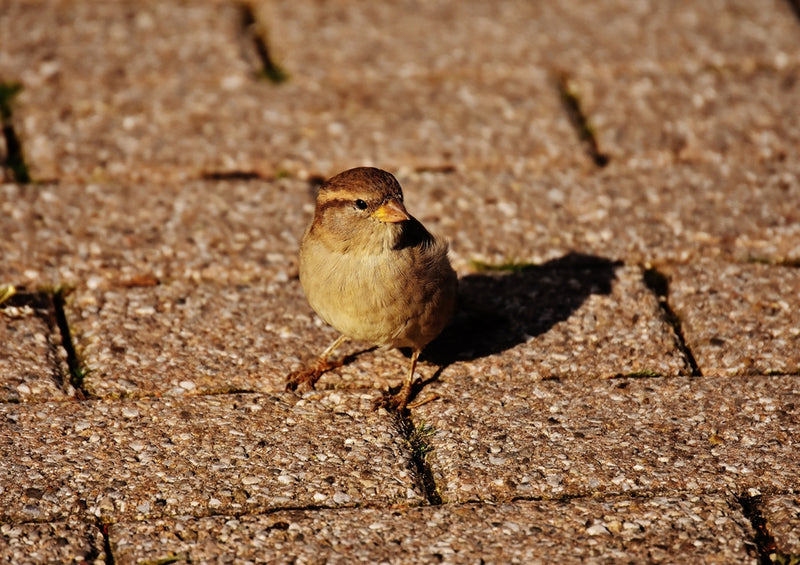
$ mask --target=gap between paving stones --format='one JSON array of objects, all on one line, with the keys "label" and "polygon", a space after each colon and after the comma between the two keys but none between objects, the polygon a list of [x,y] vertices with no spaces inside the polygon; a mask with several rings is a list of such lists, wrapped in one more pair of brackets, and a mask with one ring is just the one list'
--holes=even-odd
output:
[{"label": "gap between paving stones", "polygon": [[761,496],[739,495],[736,499],[741,508],[744,515],[750,522],[754,535],[753,541],[758,551],[761,565],[768,565],[775,562],[770,556],[777,555],[777,548],[775,539],[770,532],[766,521],[761,510]]},{"label": "gap between paving stones", "polygon": [[12,109],[13,99],[22,89],[22,85],[17,82],[0,82],[0,121],[5,142],[5,155],[2,166],[9,171],[11,180],[18,183],[23,184],[31,182],[31,178],[25,159],[21,141],[15,129]]},{"label": "gap between paving stones", "polygon": [[643,279],[645,284],[655,295],[662,310],[664,318],[673,330],[677,346],[691,370],[691,376],[696,377],[702,376],[701,372],[694,355],[685,338],[680,317],[676,315],[669,302],[669,285],[668,278],[654,267],[643,267]]},{"label": "gap between paving stones", "polygon": [[559,71],[554,74],[558,90],[565,111],[579,138],[587,148],[588,155],[599,169],[609,164],[609,156],[601,151],[595,135],[594,128],[581,106],[580,96],[569,75],[566,71]]},{"label": "gap between paving stones", "polygon": [[240,32],[243,39],[250,41],[259,61],[256,77],[265,79],[276,85],[287,81],[290,77],[288,73],[276,63],[269,46],[267,22],[259,21],[252,2],[245,0],[237,3],[240,15]]}]

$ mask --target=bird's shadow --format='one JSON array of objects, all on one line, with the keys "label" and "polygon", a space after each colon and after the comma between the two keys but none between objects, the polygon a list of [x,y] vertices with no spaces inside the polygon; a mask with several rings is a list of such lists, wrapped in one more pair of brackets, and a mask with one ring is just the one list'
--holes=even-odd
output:
[{"label": "bird's shadow", "polygon": [[556,324],[569,318],[591,294],[609,295],[620,263],[601,257],[575,253],[571,253],[541,265],[522,265],[516,264],[485,268],[482,272],[460,278],[457,309],[450,324],[423,352],[423,359],[441,366],[434,376],[426,382],[434,381],[445,367],[457,361],[468,361],[499,353],[546,332]]}]

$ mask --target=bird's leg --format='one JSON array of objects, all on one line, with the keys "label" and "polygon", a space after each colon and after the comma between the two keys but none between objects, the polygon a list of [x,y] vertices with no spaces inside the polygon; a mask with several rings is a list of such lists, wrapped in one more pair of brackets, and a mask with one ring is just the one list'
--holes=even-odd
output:
[{"label": "bird's leg", "polygon": [[418,358],[420,354],[420,350],[414,350],[412,353],[409,371],[399,391],[393,395],[389,396],[383,396],[375,401],[373,405],[373,410],[381,407],[401,412],[405,411],[413,391],[414,375]]},{"label": "bird's leg", "polygon": [[287,376],[286,383],[286,390],[295,390],[302,385],[304,388],[313,389],[316,383],[322,375],[326,372],[342,365],[342,361],[330,362],[328,358],[342,343],[348,339],[345,335],[341,335],[332,343],[327,347],[311,366],[291,373]]}]

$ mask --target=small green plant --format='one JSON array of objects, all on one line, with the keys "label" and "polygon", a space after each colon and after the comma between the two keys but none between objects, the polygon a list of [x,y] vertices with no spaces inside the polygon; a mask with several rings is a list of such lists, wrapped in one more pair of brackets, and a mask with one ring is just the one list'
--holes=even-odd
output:
[{"label": "small green plant", "polygon": [[0,304],[1,304],[16,294],[16,288],[12,285],[0,285]]},{"label": "small green plant", "polygon": [[22,85],[17,82],[0,82],[0,120],[6,147],[6,157],[3,166],[8,169],[16,182],[24,184],[32,181],[26,164],[24,160],[23,153],[20,141],[15,131],[12,121],[12,100],[22,89]]},{"label": "small green plant", "polygon": [[413,453],[414,457],[423,460],[433,449],[428,440],[436,433],[436,429],[432,426],[422,422],[418,426],[412,428],[408,436],[407,442]]},{"label": "small green plant", "polygon": [[494,264],[486,263],[482,261],[474,259],[470,261],[472,268],[479,272],[498,272],[517,273],[522,272],[536,268],[538,265],[533,263],[525,262],[510,261],[498,264]]},{"label": "small green plant", "polygon": [[629,378],[651,378],[663,376],[661,374],[649,368],[646,368],[641,370],[629,373],[625,376]]},{"label": "small green plant", "polygon": [[0,82],[0,116],[2,119],[3,123],[11,119],[12,112],[11,111],[11,103],[13,99],[22,89],[22,85],[17,82]]}]

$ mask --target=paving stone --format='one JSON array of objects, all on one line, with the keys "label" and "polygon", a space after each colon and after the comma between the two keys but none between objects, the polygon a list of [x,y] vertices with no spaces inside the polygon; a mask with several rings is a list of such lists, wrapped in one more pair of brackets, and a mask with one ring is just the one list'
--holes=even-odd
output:
[{"label": "paving stone", "polygon": [[[579,147],[548,74],[540,69],[496,73],[485,79],[473,71],[407,81],[393,76],[366,79],[362,73],[346,73],[343,78],[322,83],[304,73],[281,87],[254,80],[254,71],[240,55],[239,10],[233,5],[144,3],[135,12],[121,4],[59,2],[40,10],[23,8],[5,17],[32,31],[29,48],[6,56],[27,72],[20,77],[25,87],[16,104],[22,136],[34,179],[116,179],[181,180],[221,171],[274,175],[318,173],[327,176],[354,165],[375,163],[385,167],[452,167],[455,159],[494,166],[520,162],[537,169],[556,158],[580,163]],[[63,19],[73,22],[71,26],[58,26]]]},{"label": "paving stone", "polygon": [[800,127],[795,119],[795,103],[800,93],[800,61],[783,61],[774,66],[748,62],[676,72],[659,65],[642,72],[633,72],[629,69],[611,69],[582,73],[571,81],[582,108],[590,120],[601,152],[633,168],[687,161],[733,162],[753,164],[771,162],[777,165],[788,159],[797,161],[800,138]]},{"label": "paving stone", "polygon": [[766,521],[769,532],[775,539],[777,550],[784,555],[800,555],[800,499],[796,496],[771,496],[764,499],[762,506],[762,512]]},{"label": "paving stone", "polygon": [[[41,3],[19,3],[2,18],[4,29],[26,29],[26,35],[4,49],[8,66],[3,73],[18,78],[25,88],[17,99],[15,114],[21,126],[19,131],[33,177],[40,180],[59,178],[102,178],[129,169],[133,177],[139,174],[157,178],[159,162],[169,155],[187,168],[200,156],[211,156],[211,146],[221,141],[213,125],[203,128],[217,103],[248,76],[247,64],[239,57],[236,36],[237,9],[231,4],[184,4],[149,2],[132,7],[117,3],[64,1]],[[223,162],[229,154],[220,143],[218,155]],[[170,98],[158,95],[165,90],[175,94]]]},{"label": "paving stone", "polygon": [[[240,390],[268,392],[283,391],[287,374],[313,361],[339,335],[311,312],[297,280],[266,283],[231,287],[177,282],[152,287],[75,292],[68,300],[67,314],[76,348],[88,372],[83,382],[83,390],[91,396],[124,397],[221,393]],[[395,351],[365,351],[365,344],[349,343],[337,351],[339,358],[356,355],[347,365],[324,376],[316,388],[387,388],[402,381],[410,361]]]},{"label": "paving stone", "polygon": [[7,302],[0,306],[0,402],[11,402],[49,400],[63,400],[74,396],[74,389],[66,382],[68,373],[59,340],[60,336],[54,335],[41,313],[29,305],[13,305]]},{"label": "paving stone", "polygon": [[479,379],[488,376],[494,380],[513,380],[523,378],[531,382],[565,376],[604,378],[625,375],[672,375],[689,374],[689,369],[677,345],[673,331],[665,321],[655,296],[645,285],[641,268],[624,267],[605,261],[576,256],[553,261],[542,266],[509,274],[486,274],[468,275],[460,280],[460,308],[451,327],[423,355],[446,366],[441,378],[459,379],[466,375]]},{"label": "paving stone", "polygon": [[671,167],[634,170],[612,164],[594,175],[576,170],[553,171],[543,175],[516,174],[511,172],[471,171],[448,174],[409,174],[403,181],[408,201],[414,203],[415,214],[451,241],[451,257],[460,273],[471,272],[473,260],[493,264],[524,263],[544,263],[573,252],[632,263],[688,262],[704,257],[719,257],[734,261],[758,260],[776,262],[800,261],[800,216],[794,203],[800,199],[800,162],[794,161],[775,166],[746,167],[730,163],[682,163]]},{"label": "paving stone", "polygon": [[2,257],[2,270],[0,270],[0,284],[10,284],[31,288],[47,285],[55,286],[58,278],[49,258],[38,254],[35,227],[38,221],[34,205],[36,200],[35,196],[28,187],[12,184],[0,184],[0,248],[0,257]]},{"label": "paving stone", "polygon": [[613,380],[565,379],[536,382],[512,366],[516,378],[504,378],[489,374],[473,378],[453,372],[428,388],[441,397],[414,410],[413,417],[436,431],[426,439],[432,451],[428,455],[438,489],[446,502],[507,501],[519,497],[559,498],[564,496],[626,494],[635,496],[675,493],[738,493],[752,489],[782,492],[799,487],[795,461],[800,429],[800,380],[796,377],[700,378],[654,378]]},{"label": "paving stone", "polygon": [[[76,348],[88,372],[83,382],[84,392],[99,397],[200,394],[240,390],[271,392],[283,390],[286,375],[312,361],[338,334],[311,313],[297,280],[229,287],[176,282],[152,287],[75,292],[67,302],[67,314]],[[475,274],[461,278],[461,308],[451,327],[426,352],[419,373],[429,379],[439,366],[459,361],[458,371],[479,374],[512,364],[534,378],[581,374],[603,377],[625,374],[686,374],[689,370],[677,346],[671,327],[663,320],[655,295],[645,286],[641,269],[634,267],[617,269],[609,262],[573,267],[567,260],[517,274]],[[318,388],[386,388],[399,384],[409,362],[399,351],[365,350],[368,344],[351,343],[340,350],[339,356],[356,355],[346,365],[323,376]]]},{"label": "paving stone", "polygon": [[[796,26],[791,8],[779,0],[771,0],[757,7],[744,0],[717,0],[700,4],[686,0],[667,3],[650,0],[633,4],[623,1],[540,3],[517,1],[492,2],[409,2],[400,9],[393,4],[354,5],[348,2],[326,3],[303,0],[295,2],[258,2],[262,21],[267,22],[271,44],[280,62],[295,73],[322,77],[347,73],[355,68],[410,77],[431,71],[448,72],[454,68],[475,67],[482,70],[531,65],[592,68],[601,65],[639,64],[653,61],[716,62],[739,58],[786,57],[796,52]],[[443,33],[442,22],[456,22]],[[314,30],[314,42],[308,42],[308,30]]]},{"label": "paving stone", "polygon": [[145,401],[20,404],[0,404],[3,430],[0,451],[4,464],[0,470],[0,520],[8,522],[53,521],[69,516],[98,517],[107,522],[129,519],[151,519],[162,516],[259,513],[286,507],[334,507],[368,505],[419,504],[423,500],[411,472],[413,466],[390,416],[369,410],[375,395],[316,393],[302,399],[290,394],[277,396],[231,395]]},{"label": "paving stone", "polygon": [[42,524],[0,524],[0,560],[7,563],[23,564],[70,563],[84,563],[98,565],[107,563],[103,536],[98,526],[73,520],[64,522],[54,522]]},{"label": "paving stone", "polygon": [[257,516],[160,519],[153,522],[126,522],[110,526],[110,538],[116,563],[137,563],[143,560],[173,559],[177,563],[218,561],[230,559],[277,562],[316,562],[491,563],[569,563],[670,562],[678,558],[696,563],[758,563],[745,544],[751,530],[745,519],[722,497],[686,497],[582,499],[563,501],[524,501],[494,505],[451,505],[398,509],[360,509],[312,512],[282,511],[266,516]]},{"label": "paving stone", "polygon": [[[688,261],[705,256],[743,260],[800,261],[800,218],[793,203],[800,197],[800,164],[790,161],[777,169],[708,164],[683,164],[667,169],[628,171],[611,166],[599,174],[588,175],[576,170],[537,174],[483,171],[445,173],[398,171],[411,211],[433,231],[450,240],[453,263],[462,274],[473,272],[472,260],[488,263],[541,263],[575,252],[630,262]],[[0,220],[6,234],[0,249],[7,261],[7,281],[22,285],[61,284],[102,288],[159,279],[186,278],[235,284],[295,275],[298,244],[313,209],[312,188],[304,181],[283,179],[276,181],[197,181],[169,188],[153,184],[130,184],[2,186],[9,199],[3,202],[4,215]]]},{"label": "paving stone", "polygon": [[88,184],[31,185],[17,190],[23,196],[9,205],[10,212],[21,217],[20,221],[9,225],[12,245],[7,249],[19,267],[16,271],[23,281],[54,277],[56,281],[80,288],[100,289],[143,286],[176,279],[236,284],[287,278],[296,274],[296,257],[300,239],[313,209],[310,185],[303,181],[284,179],[275,181],[199,181],[168,187],[151,184]]},{"label": "paving stone", "polygon": [[670,303],[682,322],[683,333],[703,375],[800,374],[800,270],[788,267],[759,264],[726,264],[708,261],[695,264],[670,268]]}]

